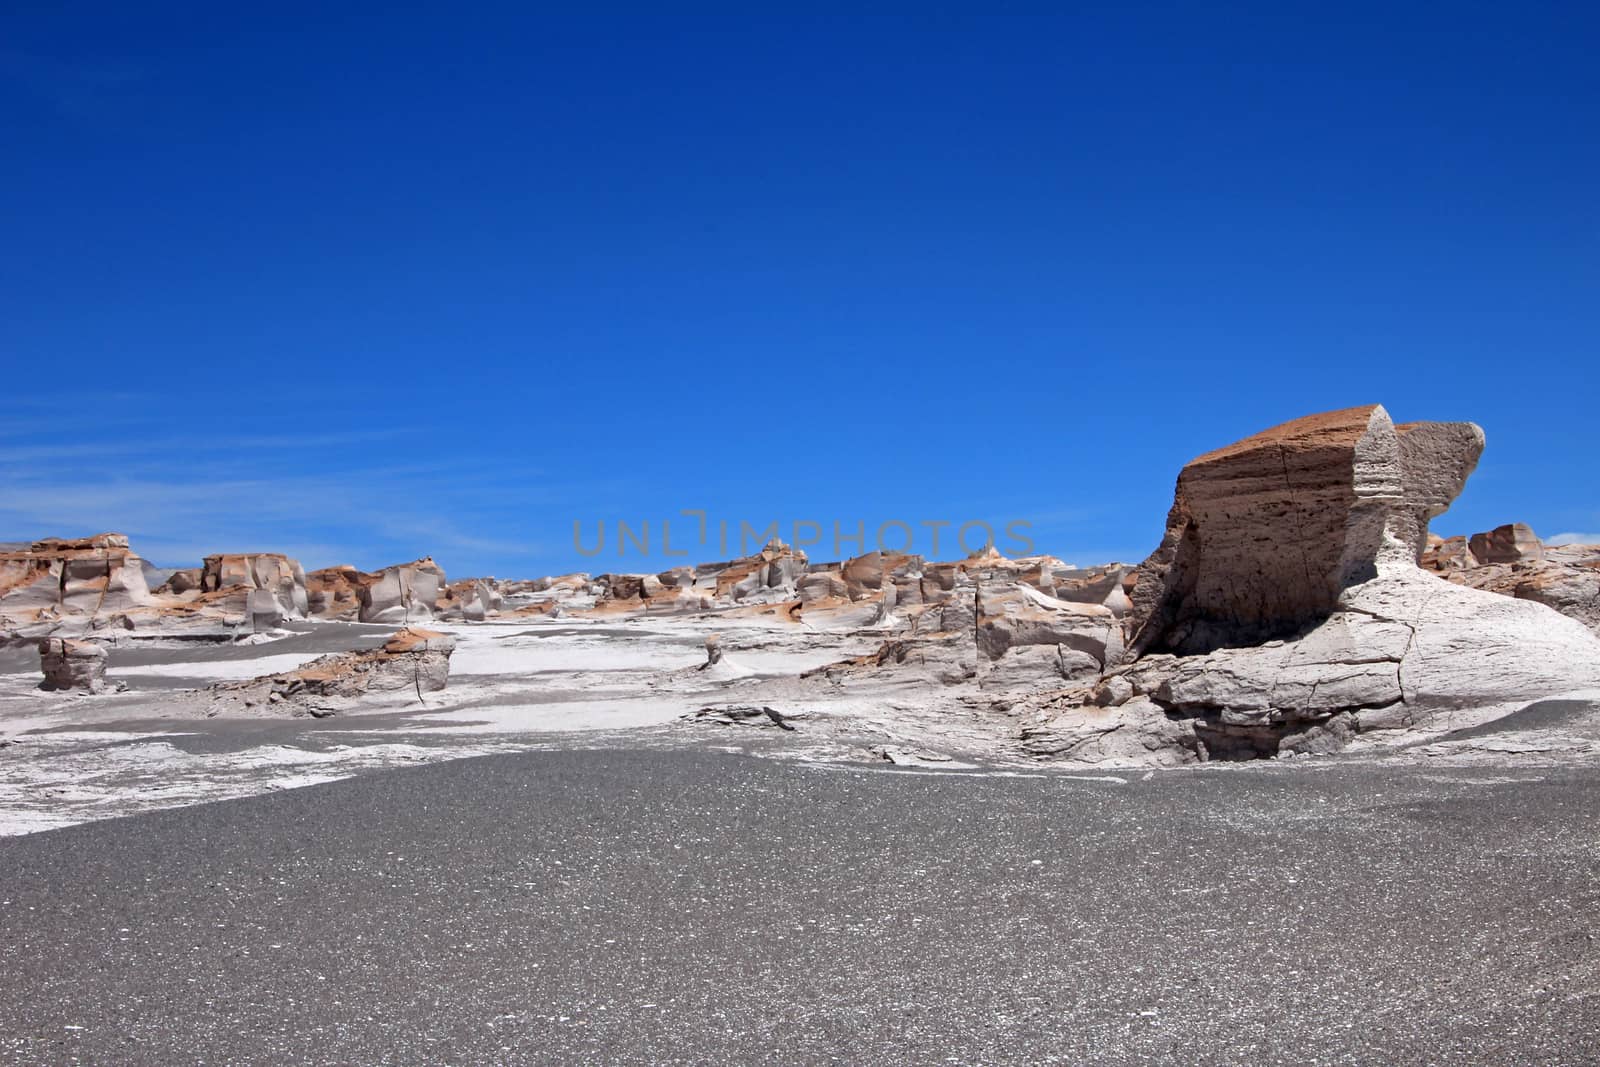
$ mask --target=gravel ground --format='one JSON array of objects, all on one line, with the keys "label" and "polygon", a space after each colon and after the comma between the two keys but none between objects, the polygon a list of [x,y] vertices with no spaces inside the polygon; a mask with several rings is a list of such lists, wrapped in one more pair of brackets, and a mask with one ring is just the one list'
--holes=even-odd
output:
[{"label": "gravel ground", "polygon": [[1600,781],[1585,771],[1420,770],[1338,762],[1091,777],[936,774],[785,763],[703,750],[533,752],[377,773],[334,784],[113,820],[0,841],[0,933],[7,989],[0,999],[0,1053],[12,1062],[595,1063],[1442,1063],[1592,1064],[1599,1052]]}]

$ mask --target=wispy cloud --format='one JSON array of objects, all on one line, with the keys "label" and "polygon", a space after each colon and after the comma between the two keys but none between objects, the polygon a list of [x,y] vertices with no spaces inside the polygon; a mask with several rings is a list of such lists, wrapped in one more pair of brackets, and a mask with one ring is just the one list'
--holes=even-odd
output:
[{"label": "wispy cloud", "polygon": [[[0,464],[27,464],[59,459],[149,456],[177,453],[194,454],[198,443],[192,438],[168,438],[164,439],[127,439],[111,442],[86,443],[82,442],[29,445],[7,445],[0,449]],[[260,449],[271,450],[321,449],[372,443],[399,437],[401,433],[394,429],[329,434],[247,436],[207,438],[202,447],[208,452]]]},{"label": "wispy cloud", "polygon": [[[485,570],[499,560],[514,564],[543,554],[535,540],[518,538],[519,515],[547,491],[531,484],[492,485],[465,460],[388,464],[336,464],[322,447],[298,464],[243,478],[240,470],[267,466],[271,449],[256,443],[233,441],[223,451],[233,458],[189,463],[177,452],[155,456],[147,463],[107,462],[98,448],[58,445],[55,462],[0,463],[0,540],[26,540],[49,535],[74,536],[112,530],[127,533],[145,557],[166,565],[192,565],[206,554],[222,551],[270,550],[288,552],[310,568],[344,562],[369,568],[430,554],[452,569]],[[352,435],[327,438],[348,445],[386,435]],[[364,458],[364,450],[352,448],[351,458]]]},{"label": "wispy cloud", "polygon": [[1545,543],[1552,546],[1579,544],[1600,544],[1600,532],[1562,532],[1545,539]]}]

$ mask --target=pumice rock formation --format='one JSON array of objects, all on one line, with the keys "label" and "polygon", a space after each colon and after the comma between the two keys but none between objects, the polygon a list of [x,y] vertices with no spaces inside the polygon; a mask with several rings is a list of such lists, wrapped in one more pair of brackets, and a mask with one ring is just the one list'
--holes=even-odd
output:
[{"label": "pumice rock formation", "polygon": [[[430,557],[392,566],[368,574],[348,565],[320,569],[305,576],[309,613],[312,617],[330,621],[358,621],[366,623],[402,623],[431,620],[450,612],[451,605],[445,573]],[[459,603],[454,610],[466,614]]]},{"label": "pumice rock formation", "polygon": [[722,608],[780,605],[799,601],[796,585],[807,572],[807,555],[775,538],[752,555],[731,560],[679,567],[653,574],[606,573],[595,578],[593,584],[598,596],[595,611],[610,616],[629,614],[664,615],[692,614]]},{"label": "pumice rock formation", "polygon": [[256,632],[274,629],[286,619],[305,618],[308,610],[306,575],[299,562],[277,553],[255,553],[251,554],[217,554],[206,557],[200,574],[199,587],[201,596],[207,603],[232,615],[242,616]]},{"label": "pumice rock formation", "polygon": [[105,650],[92,642],[58,638],[43,638],[39,643],[43,681],[39,688],[48,691],[82,690],[92,693],[102,692],[106,687],[104,676],[107,654]]},{"label": "pumice rock formation", "polygon": [[455,621],[480,622],[500,612],[504,605],[504,599],[494,579],[474,578],[452,583],[446,587],[436,605],[437,618]]},{"label": "pumice rock formation", "polygon": [[249,681],[217,684],[203,694],[210,712],[328,716],[374,698],[395,697],[403,703],[446,688],[455,639],[449,635],[410,626],[395,633],[381,646],[372,650],[331,654],[318,658],[293,671],[260,677]]},{"label": "pumice rock formation", "polygon": [[103,534],[83,539],[47,539],[0,554],[0,630],[27,637],[75,635],[106,630],[226,633],[247,625],[256,631],[276,628],[284,619],[305,617],[308,605],[304,573],[297,562],[279,554],[220,554],[207,557],[203,567],[175,570],[153,591],[146,581],[147,565],[130,548],[125,534]]},{"label": "pumice rock formation", "polygon": [[110,533],[79,539],[52,538],[31,543],[28,547],[0,553],[0,627],[26,632],[50,628],[64,620],[75,620],[87,625],[95,621],[108,622],[119,614],[154,604],[155,600],[146,583],[143,561],[130,550],[126,535]]},{"label": "pumice rock formation", "polygon": [[446,585],[445,573],[430,557],[389,567],[369,576],[370,580],[361,589],[360,621],[372,623],[402,623],[435,618],[436,606]]},{"label": "pumice rock formation", "polygon": [[368,576],[351,565],[338,565],[309,572],[306,577],[308,600],[308,613],[315,618],[331,621],[353,621],[358,618],[361,607],[361,592]]},{"label": "pumice rock formation", "polygon": [[1472,423],[1418,423],[1396,427],[1380,405],[1306,416],[1193,459],[1180,474],[1163,544],[1135,573],[1127,625],[1129,651],[1201,652],[1289,635],[1332,612],[1344,590],[1377,576],[1380,563],[1415,564],[1425,545],[1428,520],[1443,512],[1462,489],[1484,448],[1483,432]]},{"label": "pumice rock formation", "polygon": [[[1125,603],[1120,591],[1121,565],[1087,571],[1076,570],[1051,557],[1009,559],[990,549],[956,561],[929,564],[919,557],[871,555],[846,562],[839,572],[853,576],[845,588],[855,589],[862,600],[802,602],[803,621],[850,619],[852,623],[896,631],[874,653],[811,670],[805,676],[839,684],[853,676],[899,674],[945,685],[975,682],[983,689],[1018,695],[1038,689],[1058,689],[1064,682],[1092,680],[1121,659],[1124,645],[1120,615]],[[874,609],[869,618],[860,615],[862,603]]]},{"label": "pumice rock formation", "polygon": [[[466,578],[451,585],[431,558],[365,572],[346,566],[306,572],[278,554],[215,554],[191,570],[148,569],[118,535],[0,547],[0,638],[73,638],[93,632],[109,645],[151,640],[152,650],[209,642],[272,645],[281,662],[383,639],[376,631],[439,619],[468,626],[498,620],[468,637],[475,664],[461,703],[545,689],[553,650],[570,640],[579,687],[639,684],[652,707],[683,698],[699,706],[766,708],[804,719],[811,743],[923,744],[1003,757],[1161,765],[1367,747],[1482,724],[1539,698],[1600,687],[1600,640],[1582,624],[1600,625],[1600,548],[1545,547],[1528,527],[1511,525],[1468,538],[1432,538],[1428,525],[1457,498],[1484,449],[1484,433],[1472,423],[1393,423],[1384,408],[1372,405],[1298,419],[1204,454],[1182,468],[1159,548],[1139,566],[1072,567],[1051,555],[1009,559],[990,547],[949,562],[883,550],[823,563],[776,539],[740,558],[637,574],[577,574],[526,581]],[[445,685],[453,639],[409,629],[378,650],[343,653],[241,684],[234,657],[193,656],[179,675],[210,683],[173,699],[198,714],[331,714],[358,707],[395,709]],[[45,673],[61,685],[97,687],[105,658],[58,640]],[[704,658],[659,671],[608,670],[608,659],[677,662],[687,642],[705,642]],[[376,626],[279,625],[297,617]],[[160,653],[155,673],[179,674]]]},{"label": "pumice rock formation", "polygon": [[1503,564],[1542,560],[1544,556],[1543,545],[1530,527],[1522,523],[1513,523],[1500,526],[1493,530],[1472,535],[1468,542],[1468,549],[1474,560],[1480,565]]},{"label": "pumice rock formation", "polygon": [[1197,758],[1256,756],[1337,749],[1357,733],[1426,725],[1442,710],[1490,707],[1600,685],[1600,642],[1582,626],[1541,605],[1446,583],[1419,568],[1430,519],[1443,512],[1461,489],[1485,446],[1482,431],[1470,423],[1393,424],[1377,405],[1298,419],[1197,458],[1181,472],[1163,544],[1134,574],[1124,662],[1092,691],[1066,694],[1040,705],[1046,722],[1025,732],[1024,741],[1036,754],[1073,757],[1078,750],[1105,751],[1096,738],[1115,732],[1170,753],[1175,729]]}]

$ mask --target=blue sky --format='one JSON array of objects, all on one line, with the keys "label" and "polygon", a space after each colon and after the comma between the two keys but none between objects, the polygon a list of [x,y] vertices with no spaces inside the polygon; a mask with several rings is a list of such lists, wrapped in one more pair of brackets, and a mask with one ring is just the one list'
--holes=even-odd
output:
[{"label": "blue sky", "polygon": [[[0,19],[0,187],[7,209],[0,277],[0,540],[123,529],[151,559],[178,565],[211,551],[286,550],[308,564],[381,565],[432,553],[453,576],[657,568],[660,522],[690,508],[736,524],[912,524],[925,551],[928,521],[1030,522],[1034,546],[1076,562],[1142,558],[1157,542],[1177,469],[1191,456],[1301,413],[1382,401],[1398,420],[1470,418],[1486,427],[1490,448],[1462,499],[1434,528],[1456,534],[1521,519],[1543,534],[1600,532],[1594,449],[1600,331],[1600,17],[1591,5],[1109,6],[1065,15],[915,5],[916,14],[571,12],[570,7],[342,8],[60,4],[10,8]],[[581,557],[573,548],[572,523],[652,522],[654,558]]]}]

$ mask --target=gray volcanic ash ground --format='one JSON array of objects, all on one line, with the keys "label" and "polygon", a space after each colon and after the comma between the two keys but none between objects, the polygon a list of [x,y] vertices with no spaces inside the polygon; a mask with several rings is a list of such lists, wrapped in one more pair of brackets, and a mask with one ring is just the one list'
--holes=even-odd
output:
[{"label": "gray volcanic ash ground", "polygon": [[0,1049],[11,1062],[156,1064],[233,1062],[932,1063],[1592,1063],[1600,1021],[1595,918],[1596,778],[1592,768],[1487,768],[1331,761],[1259,761],[1166,772],[996,775],[749,759],[697,749],[665,751],[627,747],[471,759],[0,841],[0,920],[9,990],[0,1001]]}]

